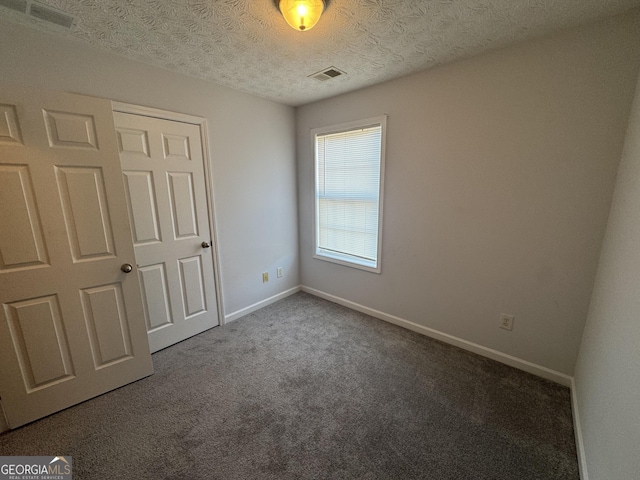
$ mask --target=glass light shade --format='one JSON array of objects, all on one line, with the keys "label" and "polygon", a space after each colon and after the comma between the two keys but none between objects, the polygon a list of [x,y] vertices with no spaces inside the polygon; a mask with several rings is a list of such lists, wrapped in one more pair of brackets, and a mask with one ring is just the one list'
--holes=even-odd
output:
[{"label": "glass light shade", "polygon": [[315,26],[324,10],[325,5],[324,0],[279,0],[279,8],[287,23],[293,28],[300,31],[305,31],[310,29]]}]

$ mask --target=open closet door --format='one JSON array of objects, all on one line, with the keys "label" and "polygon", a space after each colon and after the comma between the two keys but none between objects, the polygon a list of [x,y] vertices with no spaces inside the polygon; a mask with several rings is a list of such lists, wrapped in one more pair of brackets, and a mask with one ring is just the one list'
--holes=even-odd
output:
[{"label": "open closet door", "polygon": [[14,428],[149,375],[153,372],[147,337],[111,106],[108,100],[45,91],[1,87],[0,92],[0,395],[9,427]]}]

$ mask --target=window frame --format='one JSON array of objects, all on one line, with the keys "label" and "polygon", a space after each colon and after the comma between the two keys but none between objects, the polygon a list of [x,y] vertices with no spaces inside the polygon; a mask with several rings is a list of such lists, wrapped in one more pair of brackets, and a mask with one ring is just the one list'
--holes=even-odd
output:
[{"label": "window frame", "polygon": [[[313,160],[314,190],[313,249],[313,258],[374,273],[381,274],[383,223],[384,189],[386,145],[387,114],[379,116],[311,129],[311,141]],[[378,221],[377,244],[377,257],[374,264],[363,259],[359,261],[354,261],[355,257],[353,255],[323,251],[319,248],[318,241],[319,230],[318,173],[318,156],[316,148],[316,139],[318,135],[336,134],[380,125],[381,131],[380,158],[380,179],[378,195]]]}]

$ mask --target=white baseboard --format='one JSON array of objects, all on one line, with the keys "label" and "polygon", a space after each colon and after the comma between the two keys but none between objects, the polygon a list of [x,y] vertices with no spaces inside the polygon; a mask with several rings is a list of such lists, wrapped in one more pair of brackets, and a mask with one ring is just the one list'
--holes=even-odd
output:
[{"label": "white baseboard", "polygon": [[577,393],[574,379],[572,379],[570,388],[571,392],[572,411],[575,437],[578,460],[579,471],[581,480],[588,480],[588,476],[585,452],[581,426],[578,406]]},{"label": "white baseboard", "polygon": [[560,384],[571,388],[572,377],[568,375],[498,351],[415,323],[356,303],[318,290],[302,285],[301,290],[308,293],[388,322],[455,346],[538,376]]},{"label": "white baseboard", "polygon": [[275,295],[229,314],[224,316],[224,325],[238,319],[282,299],[301,291],[301,286],[297,286]]}]

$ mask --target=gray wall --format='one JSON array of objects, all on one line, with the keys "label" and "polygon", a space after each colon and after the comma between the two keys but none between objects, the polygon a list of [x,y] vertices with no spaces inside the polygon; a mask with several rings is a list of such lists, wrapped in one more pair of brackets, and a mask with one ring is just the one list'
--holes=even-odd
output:
[{"label": "gray wall", "polygon": [[[570,375],[573,370],[585,322],[640,60],[640,33],[638,12],[472,58],[297,109],[298,184],[301,268],[301,280],[304,285]],[[313,259],[313,158],[309,129],[388,113],[382,271],[380,275]],[[498,329],[499,313],[515,314],[514,332]]]},{"label": "gray wall", "polygon": [[591,480],[624,480],[638,477],[640,470],[640,458],[638,449],[640,445],[640,188],[640,86],[639,82],[618,177],[587,322],[575,372],[575,393],[577,397],[589,476]]},{"label": "gray wall", "polygon": [[[79,43],[35,31],[26,27],[0,21],[0,84],[29,86],[94,96],[201,116],[209,120],[210,153],[212,158],[214,191],[225,311],[229,314],[295,286],[299,284],[295,163],[295,114],[292,108],[223,87],[142,64]],[[285,269],[283,278],[277,279],[274,271],[279,265]],[[270,282],[263,285],[261,272],[269,270]]]}]

